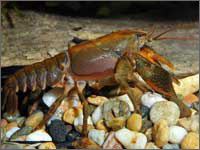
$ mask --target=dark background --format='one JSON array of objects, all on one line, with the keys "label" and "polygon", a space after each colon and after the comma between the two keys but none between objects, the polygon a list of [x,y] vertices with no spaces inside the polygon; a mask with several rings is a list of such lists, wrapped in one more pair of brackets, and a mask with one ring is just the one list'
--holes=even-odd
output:
[{"label": "dark background", "polygon": [[109,1],[82,1],[50,2],[29,2],[9,2],[3,5],[3,10],[7,9],[8,10],[32,10],[36,11],[56,14],[61,15],[76,17],[81,17],[104,18],[112,18],[127,17],[132,19],[136,19],[165,20],[171,20],[192,21],[197,21],[199,18],[199,1],[185,1],[179,2],[175,1],[171,2],[158,2],[154,1],[150,2],[141,1],[135,2],[137,1],[117,1],[113,2]]}]

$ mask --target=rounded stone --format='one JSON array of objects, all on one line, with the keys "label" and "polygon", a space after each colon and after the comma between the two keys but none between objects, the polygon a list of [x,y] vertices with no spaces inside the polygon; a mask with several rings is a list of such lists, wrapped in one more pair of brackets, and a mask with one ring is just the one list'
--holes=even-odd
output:
[{"label": "rounded stone", "polygon": [[194,132],[189,132],[191,133],[188,133],[182,141],[181,144],[181,148],[184,149],[199,149],[199,134]]},{"label": "rounded stone", "polygon": [[168,125],[174,125],[176,124],[178,120],[180,115],[180,111],[179,108],[176,103],[169,101],[160,101],[162,102],[158,102],[153,105],[150,111],[150,118],[153,123],[159,122],[161,119],[162,121],[162,119],[167,121],[168,123]]},{"label": "rounded stone", "polygon": [[49,126],[48,127],[48,131],[51,136],[53,140],[53,141],[58,142],[63,142],[65,141],[65,137],[67,133],[67,129],[63,121],[59,120],[53,120]]},{"label": "rounded stone", "polygon": [[56,149],[56,147],[54,143],[52,142],[48,142],[40,144],[41,145],[37,148],[42,149]]},{"label": "rounded stone", "polygon": [[168,143],[169,137],[169,128],[167,122],[168,121],[162,120],[158,122],[159,123],[154,124],[153,130],[152,131],[153,137],[155,144],[159,147],[163,146]]},{"label": "rounded stone", "polygon": [[44,113],[41,111],[37,111],[35,112],[31,115],[29,116],[25,122],[25,126],[29,126],[33,128],[37,127],[41,121],[42,121],[44,117]]},{"label": "rounded stone", "polygon": [[180,144],[184,137],[187,133],[186,129],[183,128],[179,126],[173,126],[169,127],[169,141],[174,144]]},{"label": "rounded stone", "polygon": [[127,123],[127,128],[133,131],[140,131],[142,127],[142,116],[139,114],[134,113],[128,118]]},{"label": "rounded stone", "polygon": [[179,144],[167,144],[162,147],[164,149],[180,149],[180,148]]}]

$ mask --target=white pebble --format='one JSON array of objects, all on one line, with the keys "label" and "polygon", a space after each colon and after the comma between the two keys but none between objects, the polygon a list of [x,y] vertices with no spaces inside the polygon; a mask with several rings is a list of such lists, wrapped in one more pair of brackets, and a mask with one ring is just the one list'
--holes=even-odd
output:
[{"label": "white pebble", "polygon": [[92,120],[95,125],[96,125],[97,122],[103,118],[102,109],[101,108],[103,107],[99,106],[98,106],[92,114]]},{"label": "white pebble", "polygon": [[118,130],[115,134],[115,136],[124,147],[128,149],[144,149],[147,142],[147,139],[145,135],[141,133],[137,132],[131,131],[125,128]]},{"label": "white pebble", "polygon": [[61,96],[63,94],[64,90],[63,88],[54,88],[48,91],[48,92],[44,94],[42,98],[44,103],[49,107],[55,102],[57,98]]},{"label": "white pebble", "polygon": [[38,130],[32,133],[27,136],[26,141],[52,141],[52,139],[50,135],[43,130]]},{"label": "white pebble", "polygon": [[88,134],[88,137],[94,141],[101,146],[102,146],[103,143],[105,139],[105,132],[106,131],[102,130],[91,129]]},{"label": "white pebble", "polygon": [[186,129],[183,128],[179,126],[171,126],[169,129],[169,141],[174,144],[180,144],[183,139],[187,133]]},{"label": "white pebble", "polygon": [[12,128],[8,131],[6,133],[6,137],[9,139],[14,133],[20,129],[19,127],[14,127]]},{"label": "white pebble", "polygon": [[167,121],[169,126],[171,125],[175,125],[176,124],[178,120],[180,115],[180,111],[178,105],[175,103],[171,101],[160,101],[162,102],[158,102],[153,105],[150,111],[150,118],[153,123],[156,123],[160,121],[161,120],[165,120]]},{"label": "white pebble", "polygon": [[127,94],[117,97],[118,100],[121,100],[125,102],[129,105],[130,111],[133,112],[134,110],[134,106],[132,102]]},{"label": "white pebble", "polygon": [[153,105],[154,104],[157,102],[162,101],[166,101],[165,97],[164,99],[160,94],[157,93],[147,92],[141,97],[141,101],[143,105],[149,107],[147,108],[151,108]]},{"label": "white pebble", "polygon": [[[83,112],[81,111],[79,116],[74,119],[74,126],[83,125]],[[93,123],[90,115],[87,120],[87,124],[89,125],[93,125]]]}]

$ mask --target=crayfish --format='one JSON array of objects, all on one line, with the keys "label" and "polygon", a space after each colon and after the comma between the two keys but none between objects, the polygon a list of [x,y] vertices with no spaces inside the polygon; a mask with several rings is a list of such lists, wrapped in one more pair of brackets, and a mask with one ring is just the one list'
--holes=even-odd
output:
[{"label": "crayfish", "polygon": [[151,47],[147,46],[150,41],[162,39],[161,36],[168,31],[154,37],[152,37],[153,32],[147,32],[139,30],[120,30],[122,31],[117,31],[93,40],[86,41],[68,48],[68,50],[41,62],[26,66],[7,79],[3,88],[5,95],[2,108],[6,107],[6,112],[10,114],[15,114],[18,108],[18,98],[16,94],[19,90],[25,92],[28,90],[34,91],[38,88],[44,90],[47,86],[56,87],[64,87],[64,92],[62,96],[58,98],[50,108],[48,114],[43,121],[38,127],[39,129],[50,118],[62,101],[64,97],[66,97],[71,90],[76,90],[83,104],[83,113],[84,117],[83,122],[83,135],[87,136],[87,122],[88,112],[87,108],[88,104],[84,95],[84,88],[88,85],[94,87],[92,88],[100,89],[105,86],[115,85],[119,85],[121,88],[126,90],[128,95],[133,102],[136,112],[140,113],[139,107],[135,102],[135,95],[129,88],[135,86],[143,90],[148,90],[155,91],[159,93],[178,104],[180,108],[182,117],[186,117],[191,115],[190,109],[184,105],[180,99],[178,99],[172,85],[173,80],[177,83],[179,83],[175,76],[162,68],[161,63],[166,64],[169,68],[174,69],[174,66],[165,58],[154,51]]}]

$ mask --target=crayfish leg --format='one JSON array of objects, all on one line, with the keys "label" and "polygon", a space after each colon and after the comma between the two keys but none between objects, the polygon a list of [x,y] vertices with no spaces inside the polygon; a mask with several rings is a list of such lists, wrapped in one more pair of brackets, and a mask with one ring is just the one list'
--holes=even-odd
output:
[{"label": "crayfish leg", "polygon": [[160,65],[160,63],[167,65],[168,67],[174,70],[175,68],[175,66],[168,60],[164,57],[157,53],[151,48],[148,46],[144,45],[140,50],[139,54],[141,55],[150,61],[151,63]]}]

